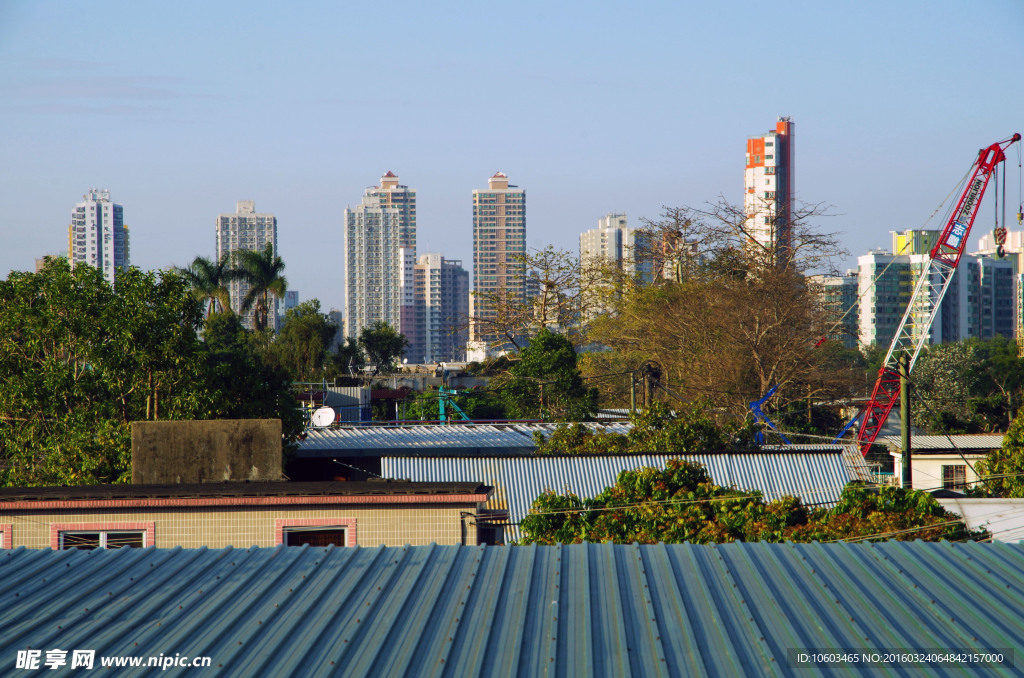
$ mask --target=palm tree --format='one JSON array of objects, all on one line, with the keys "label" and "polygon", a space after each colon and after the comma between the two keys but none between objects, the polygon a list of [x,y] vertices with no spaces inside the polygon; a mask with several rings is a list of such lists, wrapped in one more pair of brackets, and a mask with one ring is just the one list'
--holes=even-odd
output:
[{"label": "palm tree", "polygon": [[192,289],[193,296],[206,304],[206,317],[209,318],[213,313],[224,310],[231,311],[230,300],[230,295],[227,284],[232,278],[232,269],[230,253],[226,253],[216,262],[198,255],[189,267],[178,269],[187,279]]},{"label": "palm tree", "polygon": [[272,293],[278,299],[284,298],[287,287],[286,279],[282,275],[285,265],[280,257],[275,255],[272,243],[267,243],[263,250],[236,250],[237,265],[233,276],[249,285],[249,289],[242,303],[241,312],[247,312],[255,308],[254,319],[254,330],[261,331],[267,328],[269,308],[269,298]]}]

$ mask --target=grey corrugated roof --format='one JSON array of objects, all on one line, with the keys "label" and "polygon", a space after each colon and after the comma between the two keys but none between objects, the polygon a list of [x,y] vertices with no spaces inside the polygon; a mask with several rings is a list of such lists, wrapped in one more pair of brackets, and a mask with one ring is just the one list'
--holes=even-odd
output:
[{"label": "grey corrugated roof", "polygon": [[[494,487],[488,508],[509,511],[510,522],[517,523],[528,514],[533,501],[547,489],[561,494],[570,491],[582,497],[592,497],[615,483],[620,472],[647,467],[663,469],[669,459],[680,458],[704,464],[715,484],[747,490],[761,490],[769,502],[786,495],[800,497],[806,504],[834,504],[851,478],[838,447],[833,453],[811,454],[805,453],[763,452],[755,454],[647,455],[553,457],[544,456],[528,457],[444,457],[384,456],[381,461],[382,474],[387,477],[434,482],[478,482]],[[509,537],[518,538],[518,529],[513,526]]]},{"label": "grey corrugated roof", "polygon": [[[958,448],[962,450],[988,450],[1001,448],[1003,440],[1003,434],[989,434],[983,435],[961,434],[948,436],[938,435],[919,435],[912,436],[911,445],[914,450],[924,450],[929,449],[954,451]],[[891,450],[900,450],[902,445],[901,436],[887,436],[884,441]]]},{"label": "grey corrugated roof", "polygon": [[874,477],[859,448],[856,444],[791,444],[787,445],[765,445],[761,448],[765,450],[800,452],[832,452],[841,451],[845,463],[852,480],[867,482],[874,482]]},{"label": "grey corrugated roof", "polygon": [[[1013,651],[1016,664],[1024,660],[1024,545],[887,542],[875,544],[586,545],[534,547],[299,548],[199,550],[32,551],[21,549],[0,554],[0,658],[11,672],[18,649],[93,649],[100,657],[210,656],[212,668],[197,672],[223,676],[665,676],[848,675],[852,671],[830,667],[794,668],[787,652],[802,649],[886,651]],[[872,675],[975,675],[979,668],[945,664],[913,668],[902,662],[869,670]],[[985,676],[1021,675],[1018,668],[983,669]],[[117,675],[152,675],[146,668]]]},{"label": "grey corrugated roof", "polygon": [[[459,424],[453,425],[365,426],[308,430],[306,439],[299,442],[299,456],[347,455],[351,453],[381,450],[388,451],[405,451],[426,453],[447,449],[504,449],[527,451],[536,447],[532,435],[537,431],[548,435],[559,425],[540,423],[527,424]],[[584,425],[596,430],[624,434],[628,433],[631,423],[588,423]]]}]

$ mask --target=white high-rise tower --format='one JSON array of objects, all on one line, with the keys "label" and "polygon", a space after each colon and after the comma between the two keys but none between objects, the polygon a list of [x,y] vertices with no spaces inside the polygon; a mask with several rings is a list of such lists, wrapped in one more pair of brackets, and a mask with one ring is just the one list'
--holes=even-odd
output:
[{"label": "white high-rise tower", "polygon": [[129,234],[123,223],[123,206],[111,202],[109,191],[91,189],[83,196],[84,200],[75,206],[69,228],[69,260],[73,266],[84,263],[99,268],[108,282],[114,283],[118,269],[124,269],[130,265]]},{"label": "white high-rise tower", "polygon": [[399,183],[399,178],[390,171],[381,178],[381,185],[367,188],[361,203],[354,208],[346,208],[344,212],[345,233],[344,256],[346,271],[345,337],[357,338],[361,329],[382,320],[404,334],[411,335],[414,331],[414,276],[416,227],[415,222],[416,192]]}]

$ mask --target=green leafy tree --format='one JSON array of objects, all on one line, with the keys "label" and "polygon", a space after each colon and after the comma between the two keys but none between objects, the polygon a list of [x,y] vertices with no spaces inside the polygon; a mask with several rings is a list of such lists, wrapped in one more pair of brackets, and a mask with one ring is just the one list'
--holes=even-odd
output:
[{"label": "green leafy tree", "polygon": [[1024,415],[1024,407],[1022,407],[1004,435],[1003,443],[1000,449],[989,453],[984,460],[976,464],[976,470],[980,477],[984,478],[984,483],[975,488],[975,492],[981,495],[1008,498],[1024,498]]},{"label": "green leafy tree", "polygon": [[396,369],[397,361],[403,354],[408,344],[407,338],[385,321],[376,321],[373,325],[363,328],[360,333],[359,340],[359,346],[374,366],[374,375],[391,372]]},{"label": "green leafy tree", "polygon": [[546,493],[535,500],[530,514],[520,524],[525,542],[546,544],[612,541],[618,543],[717,543],[737,541],[798,541],[951,539],[980,538],[984,533],[969,533],[958,517],[945,511],[929,493],[892,487],[871,490],[855,485],[847,486],[835,508],[810,510],[797,499],[789,496],[767,503],[759,492],[716,486],[702,465],[672,458],[663,470],[649,468],[621,472],[616,483],[591,499],[565,494]]},{"label": "green leafy tree", "polygon": [[[0,284],[0,411],[0,485],[67,485],[124,482],[130,477],[130,422],[141,420],[285,415],[285,429],[292,438],[298,432],[288,427],[284,393],[274,392],[272,402],[257,411],[251,400],[245,403],[249,409],[229,407],[240,386],[227,375],[217,381],[206,348],[196,335],[203,318],[203,303],[192,295],[188,281],[178,272],[144,273],[132,267],[119,273],[115,290],[96,268],[82,265],[72,270],[65,259],[51,259],[39,273],[14,272]],[[231,314],[213,314],[212,319]]]},{"label": "green leafy tree", "polygon": [[[497,394],[487,391],[473,391],[471,392],[461,392],[454,396],[454,400],[470,419],[477,421],[503,420],[507,418],[503,402]],[[414,394],[407,405],[406,417],[413,420],[438,421],[440,416],[439,407],[439,394],[435,391],[426,391]],[[448,411],[449,418],[453,421],[459,418],[454,411]]]},{"label": "green leafy tree", "polygon": [[354,370],[358,376],[358,371],[365,361],[365,356],[356,338],[348,337],[344,343],[340,343],[335,350],[329,353],[327,362],[325,364],[325,378],[337,384],[355,386],[361,383],[358,377],[353,375]]},{"label": "green leafy tree", "polygon": [[269,301],[271,295],[282,300],[287,289],[287,282],[283,274],[285,265],[281,258],[274,254],[274,246],[268,242],[262,250],[236,250],[237,266],[234,276],[249,285],[249,290],[243,299],[241,311],[246,313],[254,309],[254,328],[258,333],[268,329]]},{"label": "green leafy tree", "polygon": [[225,253],[219,260],[215,261],[199,256],[195,258],[192,264],[187,268],[178,269],[185,277],[191,287],[192,293],[195,297],[206,304],[206,313],[207,317],[218,311],[231,311],[229,290],[228,285],[233,275],[232,258],[229,253]]},{"label": "green leafy tree", "polygon": [[520,353],[498,385],[509,415],[514,418],[538,418],[559,421],[578,421],[586,418],[597,409],[597,391],[585,386],[577,362],[577,354],[567,338],[543,327]]},{"label": "green leafy tree", "polygon": [[330,346],[338,329],[328,316],[321,312],[319,300],[313,299],[287,311],[282,327],[277,335],[269,345],[265,357],[269,363],[284,370],[293,381],[312,381],[326,377],[325,368],[330,358]]},{"label": "green leafy tree", "polygon": [[709,452],[742,451],[750,449],[754,444],[754,428],[749,424],[720,424],[709,414],[710,406],[708,402],[700,401],[681,405],[673,411],[657,401],[648,409],[635,411],[631,416],[632,426],[628,435],[595,430],[577,423],[558,426],[548,437],[538,432],[534,434],[537,454],[582,455],[601,454],[693,454]]},{"label": "green leafy tree", "polygon": [[933,345],[919,356],[912,373],[912,389],[911,414],[913,422],[931,432],[962,433],[976,433],[982,430],[982,421],[973,410],[972,401],[979,393],[983,375],[978,367],[983,361],[983,351],[977,342],[958,342]]},{"label": "green leafy tree", "polygon": [[203,334],[204,346],[205,377],[210,391],[216,394],[203,418],[245,419],[276,418],[281,419],[286,448],[291,447],[303,429],[303,419],[300,405],[294,395],[288,375],[281,369],[265,363],[254,347],[251,332],[244,328],[239,317],[233,314],[216,314],[206,321]]}]

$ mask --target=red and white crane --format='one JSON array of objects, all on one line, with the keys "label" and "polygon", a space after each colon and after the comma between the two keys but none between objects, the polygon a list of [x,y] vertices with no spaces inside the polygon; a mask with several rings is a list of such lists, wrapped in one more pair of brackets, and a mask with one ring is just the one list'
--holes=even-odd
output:
[{"label": "red and white crane", "polygon": [[878,375],[870,401],[862,414],[857,440],[862,453],[866,455],[900,395],[899,361],[902,356],[908,356],[911,370],[928,336],[930,329],[958,265],[990,178],[1005,159],[1005,149],[1022,138],[1020,134],[1015,135],[981,150],[959,199],[930,255],[929,263],[922,272]]}]

